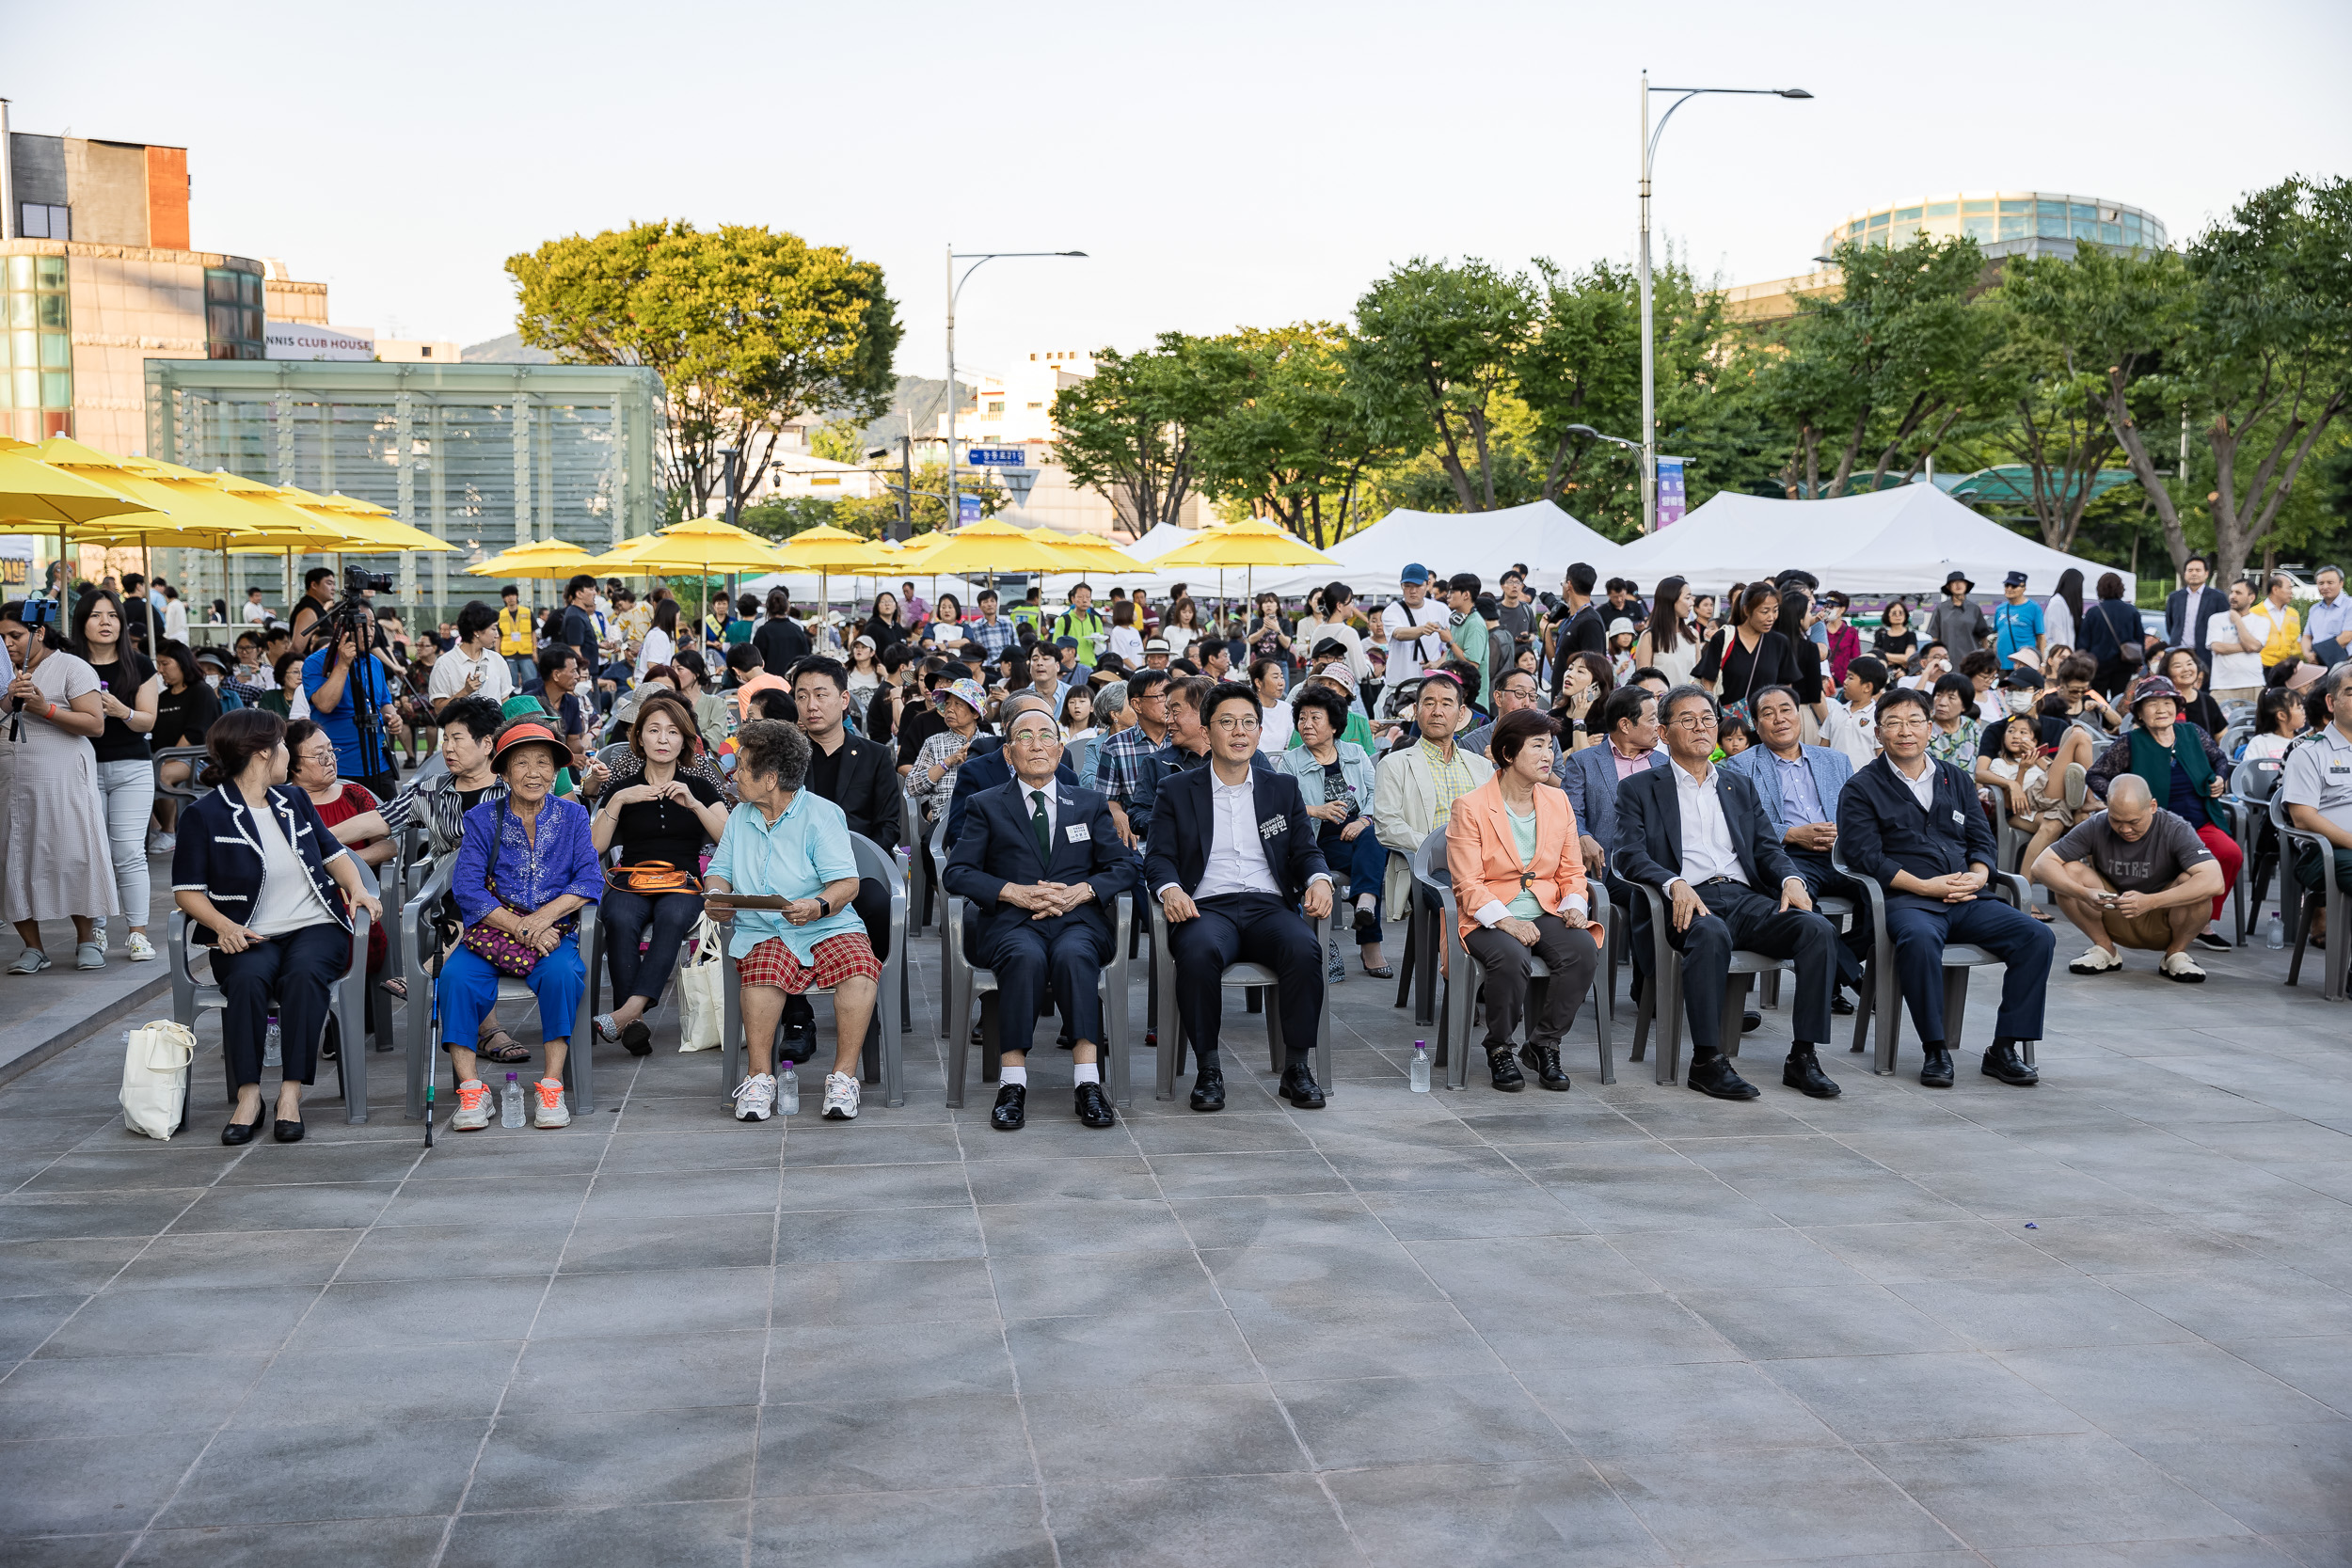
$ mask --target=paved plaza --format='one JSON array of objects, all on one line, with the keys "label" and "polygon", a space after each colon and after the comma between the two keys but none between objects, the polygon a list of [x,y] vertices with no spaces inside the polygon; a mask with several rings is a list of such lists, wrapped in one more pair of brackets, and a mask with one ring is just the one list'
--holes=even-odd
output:
[{"label": "paved plaza", "polygon": [[1818,1561],[2056,1567],[2352,1561],[2352,1011],[2279,986],[2283,954],[2214,955],[2206,987],[2058,974],[2038,1089],[2006,1088],[1976,1073],[1994,986],[1979,974],[1958,1086],[1939,1093],[1825,1052],[1845,1098],[1816,1103],[1777,1086],[1783,1013],[1748,1039],[1759,1103],[1707,1101],[1625,1060],[1631,1008],[1619,1009],[1617,1085],[1597,1084],[1587,1017],[1571,1040],[1572,1093],[1407,1092],[1410,1016],[1360,976],[1337,990],[1332,1103],[1297,1114],[1272,1097],[1258,1019],[1231,1021],[1231,1110],[1212,1117],[1152,1100],[1149,1054],[1122,1126],[1092,1132],[1068,1119],[1067,1056],[1040,1049],[1026,1132],[990,1132],[986,1088],[944,1110],[935,940],[921,941],[907,1105],[834,1125],[802,1117],[752,1127],[726,1119],[715,1054],[677,1055],[673,1014],[651,1058],[598,1052],[598,1109],[565,1130],[444,1134],[429,1154],[401,1111],[394,1058],[375,1057],[373,1119],[347,1128],[324,1076],[302,1145],[223,1148],[216,1024],[206,1022],[190,1132],[164,1146],[121,1130],[119,1025],[0,1089],[0,1558],[13,1568],[116,1564],[1014,1565],[1645,1564]]}]

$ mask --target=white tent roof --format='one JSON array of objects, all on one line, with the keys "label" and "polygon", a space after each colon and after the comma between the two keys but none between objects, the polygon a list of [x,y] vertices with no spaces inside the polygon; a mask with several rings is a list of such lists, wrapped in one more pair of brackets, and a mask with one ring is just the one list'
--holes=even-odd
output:
[{"label": "white tent roof", "polygon": [[1134,543],[1117,546],[1141,562],[1149,562],[1157,557],[1198,537],[1200,531],[1184,528],[1172,523],[1162,522],[1154,525]]},{"label": "white tent roof", "polygon": [[[2112,567],[2056,551],[1976,512],[1931,484],[1918,483],[1836,499],[1792,500],[1722,492],[1667,529],[1623,547],[1612,569],[1649,587],[1664,576],[1683,576],[1696,588],[1719,593],[1734,582],[1767,579],[1792,566],[1811,571],[1826,588],[1868,594],[1938,594],[1951,569],[1964,571],[1980,594],[1996,594],[2008,571],[2026,571],[2029,594],[2041,598],[2055,591],[2059,575],[2072,566],[2092,582]],[[2129,594],[2135,588],[2132,574],[2120,572]]]},{"label": "white tent roof", "polygon": [[1441,514],[1398,509],[1328,550],[1342,566],[1269,574],[1257,579],[1257,586],[1293,594],[1331,580],[1346,582],[1361,595],[1383,597],[1392,594],[1404,565],[1417,561],[1437,573],[1476,572],[1490,589],[1513,563],[1526,562],[1534,578],[1529,589],[1557,588],[1559,576],[1571,562],[1585,562],[1604,577],[1616,574],[1623,548],[1582,524],[1552,501],[1539,500],[1516,507],[1478,514]]}]

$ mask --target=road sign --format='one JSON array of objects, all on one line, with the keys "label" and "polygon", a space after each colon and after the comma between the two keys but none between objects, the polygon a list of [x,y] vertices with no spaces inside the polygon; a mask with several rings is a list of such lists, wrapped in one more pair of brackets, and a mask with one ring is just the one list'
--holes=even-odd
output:
[{"label": "road sign", "polygon": [[977,494],[965,493],[959,496],[959,524],[977,523],[982,519],[982,499]]},{"label": "road sign", "polygon": [[1015,503],[1025,505],[1040,471],[1026,467],[999,469],[996,476]]},{"label": "road sign", "polygon": [[994,448],[976,447],[968,450],[965,462],[976,467],[1019,467],[1026,465],[1028,453],[1022,448]]}]

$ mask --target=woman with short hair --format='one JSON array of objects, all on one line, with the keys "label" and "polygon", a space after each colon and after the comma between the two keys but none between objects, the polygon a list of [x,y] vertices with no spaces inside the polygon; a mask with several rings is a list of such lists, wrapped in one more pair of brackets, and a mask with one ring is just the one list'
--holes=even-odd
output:
[{"label": "woman with short hair", "polygon": [[98,674],[87,660],[67,650],[51,626],[28,624],[26,604],[17,601],[0,607],[0,635],[17,674],[6,689],[6,717],[0,719],[0,813],[5,813],[5,861],[0,863],[0,908],[26,945],[8,973],[27,975],[52,967],[40,942],[40,921],[71,918],[75,930],[77,969],[103,969],[106,958],[94,921],[118,912],[119,901],[92,745],[106,724]]},{"label": "woman with short hair", "polygon": [[600,903],[615,1008],[593,1020],[599,1038],[620,1041],[631,1054],[645,1055],[651,1049],[651,1032],[641,1019],[659,1003],[682,942],[704,912],[699,879],[702,850],[724,832],[728,813],[719,787],[683,768],[683,759],[694,734],[693,719],[682,701],[667,692],[646,697],[639,710],[628,745],[642,769],[634,783],[605,791],[592,821],[592,838],[599,854],[618,847],[619,857]]},{"label": "woman with short hair", "polygon": [[198,926],[193,942],[213,949],[212,973],[224,996],[223,1046],[236,1087],[236,1102],[220,1140],[232,1148],[252,1141],[261,1122],[261,1080],[268,1023],[274,1008],[279,1026],[282,1063],[273,1136],[283,1144],[302,1138],[301,1089],[313,1082],[333,986],[350,963],[351,908],[363,908],[380,928],[382,905],[364,886],[352,857],[334,838],[305,792],[289,783],[285,722],[263,709],[239,709],[224,716],[207,732],[207,765],[199,780],[210,789],[189,805],[171,867],[176,904]]},{"label": "woman with short hair", "polygon": [[[1342,737],[1351,720],[1361,720],[1336,684],[1310,677],[1292,699],[1294,732],[1291,745],[1275,758],[1298,783],[1308,814],[1318,820],[1318,847],[1335,873],[1344,866],[1353,907],[1353,927],[1361,967],[1371,978],[1393,977],[1381,951],[1382,891],[1388,851],[1376,839],[1370,814],[1375,784],[1375,764],[1364,746]],[[1327,959],[1332,981],[1345,978],[1334,933]]]}]

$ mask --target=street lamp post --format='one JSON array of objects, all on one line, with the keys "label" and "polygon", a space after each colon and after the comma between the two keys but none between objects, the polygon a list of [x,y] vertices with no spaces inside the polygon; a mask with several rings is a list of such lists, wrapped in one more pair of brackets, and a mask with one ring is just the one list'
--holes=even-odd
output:
[{"label": "street lamp post", "polygon": [[[985,261],[1003,258],[1085,258],[1087,253],[1080,251],[998,253],[956,253],[948,245],[946,273],[948,287],[946,328],[947,371],[948,426],[947,430],[948,511],[946,527],[951,531],[960,525],[960,486],[954,420],[960,400],[955,370],[955,308],[962,284]],[[954,263],[959,260],[973,261],[960,279],[956,277]]]},{"label": "street lamp post", "polygon": [[1655,130],[1651,126],[1649,99],[1652,88],[1645,71],[1641,75],[1641,141],[1639,184],[1639,241],[1638,262],[1642,354],[1641,483],[1643,531],[1646,535],[1656,530],[1656,462],[1655,373],[1650,244],[1650,211],[1654,151],[1668,118],[1689,98],[1704,94],[1770,95],[1791,99],[1809,99],[1813,96],[1804,88],[1755,89],[1698,87],[1658,87],[1654,91],[1680,94],[1659,118]]}]

